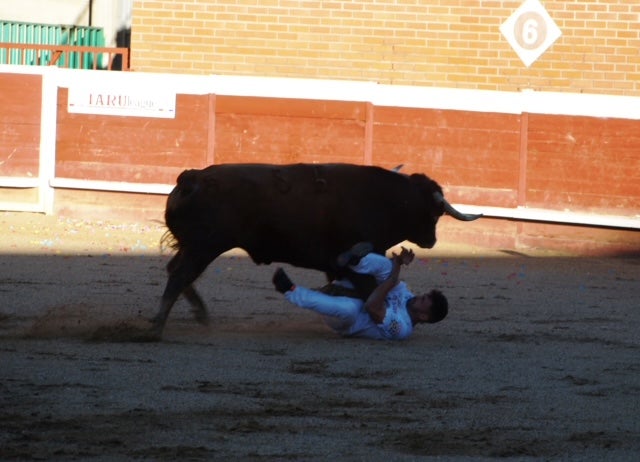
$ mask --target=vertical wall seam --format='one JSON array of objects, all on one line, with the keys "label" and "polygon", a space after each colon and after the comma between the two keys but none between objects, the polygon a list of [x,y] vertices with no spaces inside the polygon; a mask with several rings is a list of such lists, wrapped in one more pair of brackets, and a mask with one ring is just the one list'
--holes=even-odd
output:
[{"label": "vertical wall seam", "polygon": [[39,162],[39,201],[43,213],[50,215],[54,213],[54,191],[51,185],[51,180],[55,178],[56,164],[57,136],[57,119],[59,86],[57,80],[57,75],[56,68],[50,67],[42,74],[41,112],[40,127]]},{"label": "vertical wall seam", "polygon": [[364,139],[364,156],[363,161],[364,165],[373,165],[373,139],[374,117],[374,105],[370,102],[365,102],[365,116]]},{"label": "vertical wall seam", "polygon": [[526,112],[522,112],[520,120],[520,136],[519,159],[518,191],[517,198],[517,206],[525,206],[527,201],[527,174],[528,142],[528,132],[529,114]]},{"label": "vertical wall seam", "polygon": [[216,117],[216,94],[209,94],[208,99],[208,114],[207,139],[206,166],[214,164],[215,159]]}]

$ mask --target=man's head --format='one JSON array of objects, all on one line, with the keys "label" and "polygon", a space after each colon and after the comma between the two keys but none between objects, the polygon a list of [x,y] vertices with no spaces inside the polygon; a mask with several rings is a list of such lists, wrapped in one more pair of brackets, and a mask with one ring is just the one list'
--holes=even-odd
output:
[{"label": "man's head", "polygon": [[430,317],[427,323],[436,323],[442,320],[447,316],[448,312],[448,303],[447,299],[441,291],[434,289],[428,294],[432,301]]},{"label": "man's head", "polygon": [[435,289],[428,293],[414,297],[408,303],[410,315],[414,324],[421,323],[437,323],[446,317],[448,313],[448,301],[441,291]]}]

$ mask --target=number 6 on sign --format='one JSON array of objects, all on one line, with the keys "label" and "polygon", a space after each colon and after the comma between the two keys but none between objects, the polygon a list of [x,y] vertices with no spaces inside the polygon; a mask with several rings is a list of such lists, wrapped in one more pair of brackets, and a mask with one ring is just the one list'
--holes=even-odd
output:
[{"label": "number 6 on sign", "polygon": [[515,26],[514,35],[519,45],[523,48],[529,50],[536,49],[543,43],[546,36],[546,23],[544,22],[544,18],[535,12],[526,12],[517,18]]},{"label": "number 6 on sign", "polygon": [[501,32],[518,55],[524,64],[528,67],[540,57],[553,43],[562,33],[542,5],[539,0],[526,0],[500,27]]}]

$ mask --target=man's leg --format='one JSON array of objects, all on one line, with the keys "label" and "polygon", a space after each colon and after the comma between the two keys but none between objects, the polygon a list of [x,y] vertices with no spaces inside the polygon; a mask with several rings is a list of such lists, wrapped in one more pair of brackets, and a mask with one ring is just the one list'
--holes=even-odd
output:
[{"label": "man's leg", "polygon": [[297,286],[291,281],[282,268],[278,268],[274,274],[273,281],[276,290],[284,294],[286,299],[290,302],[302,308],[312,310],[322,315],[329,326],[336,331],[342,333],[347,331],[356,320],[359,313],[364,302],[359,299],[346,296],[338,296],[330,295],[316,290],[312,290],[305,287]]},{"label": "man's leg", "polygon": [[330,296],[342,296],[354,298],[362,298],[351,282],[347,279],[336,279],[325,285],[319,288],[314,289],[316,290]]},{"label": "man's leg", "polygon": [[372,286],[366,279],[359,280],[352,274],[348,278],[358,290],[360,294],[364,293],[368,294],[374,289],[376,285],[387,279],[392,269],[392,261],[382,254],[373,253],[373,244],[366,242],[359,242],[354,245],[348,250],[340,254],[337,258],[337,264],[341,267],[349,267],[352,271],[361,275],[370,275],[375,277],[376,284]]},{"label": "man's leg", "polygon": [[373,245],[369,242],[359,242],[354,245],[348,250],[338,255],[336,262],[341,267],[357,265],[359,263],[360,259],[373,251]]},{"label": "man's leg", "polygon": [[332,296],[300,286],[296,286],[294,290],[285,293],[285,298],[290,302],[302,308],[312,310],[322,315],[340,319],[340,320],[350,324],[355,321],[363,305],[363,301],[359,299],[341,296]]},{"label": "man's leg", "polygon": [[369,253],[360,259],[357,264],[349,266],[354,272],[365,275],[370,275],[375,277],[377,284],[379,284],[388,278],[393,267],[392,261],[390,259],[383,255],[373,253]]}]

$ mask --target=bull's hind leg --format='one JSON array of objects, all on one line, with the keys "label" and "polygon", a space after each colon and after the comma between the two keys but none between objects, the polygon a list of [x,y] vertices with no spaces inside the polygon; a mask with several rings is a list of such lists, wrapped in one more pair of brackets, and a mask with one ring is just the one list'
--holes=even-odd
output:
[{"label": "bull's hind leg", "polygon": [[167,266],[167,270],[169,274],[167,283],[161,299],[160,309],[152,321],[155,328],[161,333],[172,308],[180,294],[184,293],[187,300],[193,305],[197,320],[207,319],[207,314],[205,304],[192,286],[192,284],[215,258],[218,254],[207,253],[203,251],[195,252],[189,252],[181,249],[171,260]]}]

